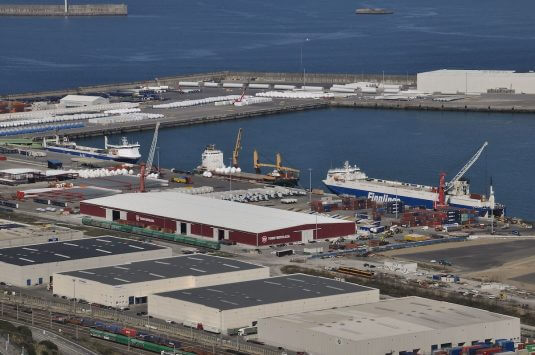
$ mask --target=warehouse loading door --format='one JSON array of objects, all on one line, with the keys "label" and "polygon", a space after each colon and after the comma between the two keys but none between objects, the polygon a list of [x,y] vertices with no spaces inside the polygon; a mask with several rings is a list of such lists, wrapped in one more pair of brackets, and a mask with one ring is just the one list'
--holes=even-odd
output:
[{"label": "warehouse loading door", "polygon": [[120,219],[120,211],[114,210],[112,212],[112,220],[115,221]]},{"label": "warehouse loading door", "polygon": [[225,237],[225,230],[222,229],[218,229],[218,240],[223,240]]},{"label": "warehouse loading door", "polygon": [[314,238],[314,232],[311,228],[311,230],[305,230],[301,231],[302,238],[302,242],[306,242],[305,243],[312,241]]},{"label": "warehouse loading door", "polygon": [[180,234],[187,235],[187,223],[180,223]]}]

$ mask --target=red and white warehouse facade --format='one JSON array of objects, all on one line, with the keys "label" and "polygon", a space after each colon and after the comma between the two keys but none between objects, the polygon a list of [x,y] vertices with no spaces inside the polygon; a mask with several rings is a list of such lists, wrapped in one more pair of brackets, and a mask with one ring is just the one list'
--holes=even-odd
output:
[{"label": "red and white warehouse facade", "polygon": [[216,240],[228,240],[253,246],[260,246],[293,242],[306,242],[317,239],[343,237],[355,234],[355,226],[354,222],[260,206],[221,200],[195,195],[190,195],[171,191],[167,192],[129,193],[82,201],[80,205],[80,213],[113,221],[125,220],[143,226],[155,226],[179,234]]}]

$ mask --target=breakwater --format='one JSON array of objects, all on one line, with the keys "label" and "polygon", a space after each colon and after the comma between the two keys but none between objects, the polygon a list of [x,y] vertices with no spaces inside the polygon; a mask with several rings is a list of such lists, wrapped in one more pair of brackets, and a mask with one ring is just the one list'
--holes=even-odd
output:
[{"label": "breakwater", "polygon": [[0,16],[124,16],[128,14],[127,5],[123,4],[90,4],[68,5],[67,8],[63,5],[38,5],[26,4],[22,5],[10,4],[0,5]]}]

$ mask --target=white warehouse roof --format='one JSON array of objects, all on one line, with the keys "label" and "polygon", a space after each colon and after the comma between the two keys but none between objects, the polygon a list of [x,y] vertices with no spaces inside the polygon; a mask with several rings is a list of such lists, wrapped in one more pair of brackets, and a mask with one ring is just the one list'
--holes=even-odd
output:
[{"label": "white warehouse roof", "polygon": [[352,306],[283,315],[258,319],[258,337],[260,341],[291,349],[312,352],[316,354],[372,354],[399,353],[416,349],[424,351],[437,347],[450,347],[490,339],[503,339],[520,340],[520,319],[483,310],[460,305],[417,297],[406,297]]},{"label": "white warehouse roof", "polygon": [[90,103],[100,99],[101,100],[103,100],[103,98],[99,96],[95,96],[77,95],[68,95],[59,100],[62,101],[71,101],[86,102]]},{"label": "white warehouse roof", "polygon": [[303,225],[346,223],[354,223],[338,219],[254,205],[216,199],[196,195],[192,195],[175,192],[150,192],[146,193],[128,193],[82,201],[82,203],[115,209],[136,212],[156,216],[214,226],[234,230],[257,233],[288,228]]},{"label": "white warehouse roof", "polygon": [[286,322],[300,329],[305,329],[338,337],[356,340],[365,340],[373,338],[380,338],[386,335],[390,336],[397,335],[408,335],[421,332],[426,332],[470,325],[485,324],[507,320],[518,323],[518,318],[456,304],[413,296],[391,299],[373,303],[280,316],[272,318],[284,323]]},{"label": "white warehouse roof", "polygon": [[60,106],[68,108],[76,107],[95,106],[109,104],[109,100],[105,98],[98,96],[74,95],[68,95],[60,99]]}]

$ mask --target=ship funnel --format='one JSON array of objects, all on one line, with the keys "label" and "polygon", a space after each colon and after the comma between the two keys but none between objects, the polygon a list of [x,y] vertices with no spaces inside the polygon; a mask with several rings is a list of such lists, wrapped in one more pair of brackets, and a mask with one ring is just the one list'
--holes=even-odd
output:
[{"label": "ship funnel", "polygon": [[108,149],[108,140],[107,136],[104,136],[105,143],[104,141],[105,145],[105,149]]}]

